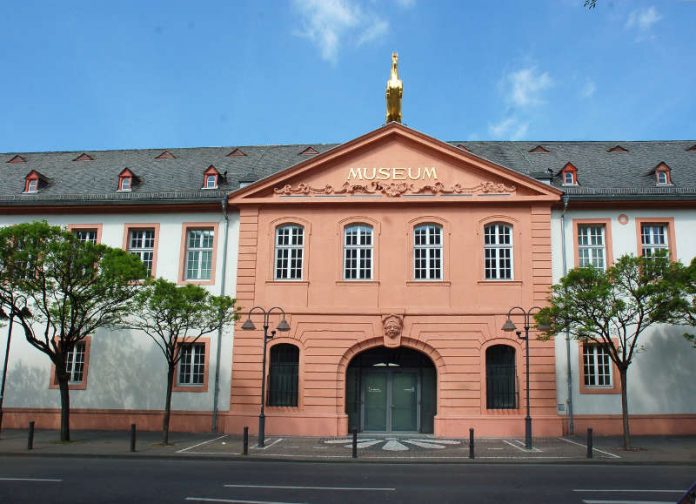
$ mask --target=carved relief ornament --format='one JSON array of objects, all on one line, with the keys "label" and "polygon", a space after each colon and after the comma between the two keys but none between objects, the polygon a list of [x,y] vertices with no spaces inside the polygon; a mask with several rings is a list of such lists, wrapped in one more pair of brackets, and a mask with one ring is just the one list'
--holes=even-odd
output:
[{"label": "carved relief ornament", "polygon": [[458,183],[448,186],[440,182],[416,187],[414,183],[406,182],[391,182],[374,181],[364,184],[353,184],[347,181],[338,189],[329,184],[322,187],[314,187],[304,183],[293,185],[287,184],[281,188],[274,188],[274,193],[280,195],[302,195],[306,196],[325,195],[381,194],[390,197],[398,197],[405,194],[430,194],[434,195],[449,194],[457,195],[500,194],[512,194],[516,189],[515,185],[509,186],[504,183],[487,181],[472,187],[465,187]]},{"label": "carved relief ornament", "polygon": [[395,314],[390,314],[382,317],[383,330],[384,336],[384,346],[391,348],[400,346],[403,329],[403,317]]}]

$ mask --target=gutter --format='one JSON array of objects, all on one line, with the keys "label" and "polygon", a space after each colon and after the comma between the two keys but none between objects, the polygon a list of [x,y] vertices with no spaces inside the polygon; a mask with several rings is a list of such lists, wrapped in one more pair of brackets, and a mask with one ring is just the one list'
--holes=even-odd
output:
[{"label": "gutter", "polygon": [[[568,424],[568,434],[574,435],[574,417],[573,406],[572,383],[571,355],[570,332],[566,328],[565,334],[566,346],[567,372],[566,376],[567,384],[567,396]],[[565,216],[570,199],[568,194],[564,194],[562,199],[563,203],[563,209],[561,215],[561,225],[562,267],[562,273],[564,277],[567,273],[566,236]]]},{"label": "gutter", "polygon": [[[218,404],[220,389],[219,383],[220,373],[221,345],[223,333],[222,323],[218,328],[216,346],[216,359],[214,379],[214,392],[213,401],[212,424],[211,429],[213,433],[218,432],[218,417],[219,411]],[[220,295],[225,296],[228,248],[229,228],[229,221],[227,196],[225,195],[221,201],[221,208],[223,217],[225,222],[224,229],[224,236],[222,260],[221,271],[221,278]]]}]

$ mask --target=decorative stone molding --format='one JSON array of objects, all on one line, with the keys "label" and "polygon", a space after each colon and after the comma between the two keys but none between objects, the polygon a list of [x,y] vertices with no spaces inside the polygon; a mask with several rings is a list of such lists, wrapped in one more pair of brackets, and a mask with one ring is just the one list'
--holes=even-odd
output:
[{"label": "decorative stone molding", "polygon": [[400,346],[403,329],[403,317],[395,314],[390,314],[382,317],[384,340],[384,347],[394,348]]},{"label": "decorative stone molding", "polygon": [[485,194],[489,195],[496,194],[511,194],[516,190],[516,186],[509,186],[503,183],[489,182],[483,182],[473,187],[465,187],[458,183],[452,185],[448,187],[440,182],[426,185],[416,188],[415,184],[407,182],[389,182],[373,181],[365,184],[353,184],[346,182],[338,189],[328,184],[322,187],[313,187],[305,183],[294,185],[287,184],[281,188],[274,188],[274,194],[287,196],[292,195],[312,196],[317,195],[372,194],[382,194],[389,197],[398,197],[405,194],[451,194],[472,195]]}]

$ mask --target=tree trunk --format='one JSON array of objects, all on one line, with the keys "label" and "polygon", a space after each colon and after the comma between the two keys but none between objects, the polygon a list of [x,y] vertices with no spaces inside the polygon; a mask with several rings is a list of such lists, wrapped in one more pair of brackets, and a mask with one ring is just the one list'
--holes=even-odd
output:
[{"label": "tree trunk", "polygon": [[68,375],[64,372],[56,372],[59,386],[61,401],[61,417],[60,438],[61,442],[65,442],[70,441],[70,430],[69,425],[70,407],[69,392]]},{"label": "tree trunk", "polygon": [[171,402],[173,383],[175,370],[175,366],[169,366],[167,377],[167,389],[166,394],[165,409],[163,419],[163,442],[166,446],[168,444],[169,436],[169,428],[171,409]]},{"label": "tree trunk", "polygon": [[629,419],[627,395],[627,369],[625,368],[619,370],[620,374],[621,388],[621,403],[622,409],[623,431],[623,441],[625,450],[631,450],[631,444],[629,424]]}]

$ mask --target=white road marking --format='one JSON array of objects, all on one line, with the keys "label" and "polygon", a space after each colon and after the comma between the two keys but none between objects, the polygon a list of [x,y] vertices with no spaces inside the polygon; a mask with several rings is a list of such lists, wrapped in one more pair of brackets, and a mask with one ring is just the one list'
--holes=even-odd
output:
[{"label": "white road marking", "polygon": [[228,435],[223,435],[214,439],[202,442],[186,448],[177,451],[176,453],[183,453],[187,451],[206,444],[228,437]]},{"label": "white road marking", "polygon": [[418,438],[420,439],[413,438],[406,441],[417,441],[429,443],[434,443],[448,445],[459,445],[463,443],[457,440],[453,440],[434,438]]},{"label": "white road marking", "polygon": [[685,492],[685,490],[676,490],[654,489],[573,489],[574,492],[616,492],[639,493],[674,493],[681,494]]},{"label": "white road marking", "polygon": [[29,482],[47,482],[58,483],[64,481],[61,479],[35,478],[16,478],[4,477],[0,477],[0,481],[6,481]]},{"label": "white road marking", "polygon": [[290,502],[268,501],[247,500],[233,499],[212,498],[194,497],[187,497],[185,501],[206,502],[231,503],[232,504],[306,504],[308,503],[296,502]]},{"label": "white road marking", "polygon": [[268,444],[267,443],[264,447],[254,446],[250,448],[252,449],[261,450],[265,450],[269,448],[282,441],[283,439],[284,438],[279,438]]},{"label": "white road marking", "polygon": [[[371,440],[373,441],[369,441],[359,442],[356,444],[357,448],[365,448],[378,444],[382,442],[382,440]],[[346,448],[350,448],[353,446],[351,445],[347,445]]]},{"label": "white road marking", "polygon": [[414,440],[404,440],[405,443],[408,443],[422,448],[431,449],[443,449],[446,447],[445,446],[429,442]]},{"label": "white road marking", "polygon": [[382,448],[382,450],[391,451],[408,451],[408,447],[405,446],[395,439],[389,439]]},{"label": "white road marking", "polygon": [[311,490],[354,491],[395,491],[397,488],[379,487],[339,487],[317,486],[303,486],[281,485],[257,485],[235,484],[227,484],[223,487],[230,488],[245,488],[268,489],[280,489]]},{"label": "white road marking", "polygon": [[520,441],[515,440],[515,442],[514,443],[507,440],[501,440],[505,443],[513,447],[517,448],[517,449],[526,453],[538,453],[542,451],[537,448],[533,448],[529,450],[525,448],[523,443]]},{"label": "white road marking", "polygon": [[674,504],[674,501],[654,501],[632,500],[583,500],[583,503],[588,504]]},{"label": "white road marking", "polygon": [[[623,457],[621,457],[612,453],[598,449],[593,447],[593,451],[604,454],[610,457],[619,459]],[[580,446],[586,449],[588,447],[585,445],[577,442],[561,437],[558,438],[558,439],[575,445]]]}]

